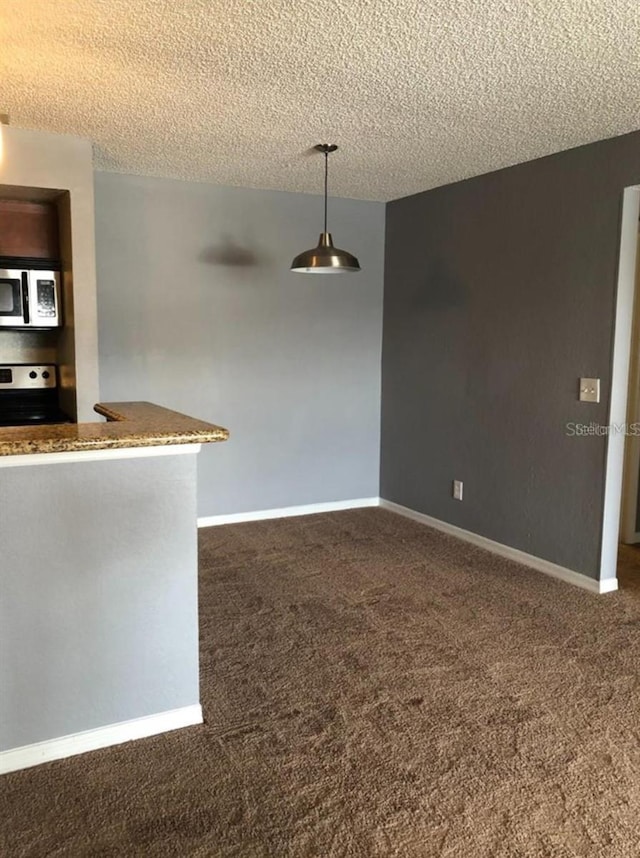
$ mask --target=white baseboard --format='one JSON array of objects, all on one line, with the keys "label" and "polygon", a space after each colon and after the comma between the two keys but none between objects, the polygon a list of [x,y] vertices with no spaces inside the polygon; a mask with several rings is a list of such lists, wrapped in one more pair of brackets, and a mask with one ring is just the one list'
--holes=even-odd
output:
[{"label": "white baseboard", "polygon": [[110,725],[0,752],[0,775],[75,755],[201,723],[203,722],[202,711],[200,703],[181,708]]},{"label": "white baseboard", "polygon": [[599,581],[592,579],[585,575],[492,540],[387,500],[380,498],[380,507],[401,515],[468,542],[501,556],[537,570],[551,576],[595,593],[601,594],[618,590],[618,578],[611,578]]},{"label": "white baseboard", "polygon": [[583,574],[503,544],[379,497],[364,498],[242,513],[202,517],[198,518],[198,527],[204,527],[263,520],[377,506],[404,516],[476,545],[496,554],[597,594],[612,592],[618,589],[618,578],[610,578],[598,581]]},{"label": "white baseboard", "polygon": [[198,527],[204,527],[263,520],[273,519],[361,508],[378,506],[381,501],[378,497],[363,498],[347,500],[313,504],[232,514],[198,517]]}]

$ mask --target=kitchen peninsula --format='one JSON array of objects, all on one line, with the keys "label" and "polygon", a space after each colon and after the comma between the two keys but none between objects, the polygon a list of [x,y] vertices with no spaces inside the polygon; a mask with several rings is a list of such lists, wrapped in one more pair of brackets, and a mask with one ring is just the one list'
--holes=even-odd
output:
[{"label": "kitchen peninsula", "polygon": [[13,427],[0,427],[0,456],[27,454],[43,454],[108,449],[116,449],[196,443],[206,443],[226,440],[229,434],[226,429],[147,402],[98,403],[93,409],[107,419],[107,423],[102,422],[74,424],[70,423]]},{"label": "kitchen peninsula", "polygon": [[198,671],[196,456],[201,444],[226,440],[227,430],[148,403],[104,403],[94,407],[108,422],[0,428],[0,764],[0,773],[201,722]]}]

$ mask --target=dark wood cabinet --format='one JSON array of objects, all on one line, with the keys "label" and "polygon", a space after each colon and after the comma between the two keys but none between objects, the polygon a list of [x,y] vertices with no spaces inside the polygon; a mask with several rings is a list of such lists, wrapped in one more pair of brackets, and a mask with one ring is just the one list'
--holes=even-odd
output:
[{"label": "dark wood cabinet", "polygon": [[32,202],[17,200],[0,200],[0,256],[12,256],[51,259],[57,259],[60,255],[57,206],[52,202]]}]

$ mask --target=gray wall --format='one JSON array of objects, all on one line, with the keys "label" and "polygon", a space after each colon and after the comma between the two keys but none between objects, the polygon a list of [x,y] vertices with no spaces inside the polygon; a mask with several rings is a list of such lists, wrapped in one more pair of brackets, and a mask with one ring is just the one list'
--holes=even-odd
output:
[{"label": "gray wall", "polygon": [[199,512],[201,516],[249,511],[379,495],[380,369],[383,278],[384,204],[330,199],[329,224],[337,244],[358,255],[364,271],[351,276],[302,276],[287,271],[294,254],[316,243],[321,228],[322,202],[319,196],[228,188],[170,180],[97,173],[95,179],[101,400],[149,400],[225,426],[231,430],[231,441],[203,449],[199,459]]},{"label": "gray wall", "polygon": [[0,469],[2,488],[0,503],[0,690],[0,751],[199,703],[198,658],[196,495],[196,455],[170,455],[150,458],[6,467]]},{"label": "gray wall", "polygon": [[[640,133],[633,133],[396,201],[387,206],[385,265],[381,493],[386,499],[597,578],[603,510],[605,439],[567,437],[567,422],[607,422],[622,189],[640,182]],[[577,379],[582,375],[602,378],[602,402],[596,406],[577,402]],[[464,502],[451,499],[451,480],[464,480]]]}]

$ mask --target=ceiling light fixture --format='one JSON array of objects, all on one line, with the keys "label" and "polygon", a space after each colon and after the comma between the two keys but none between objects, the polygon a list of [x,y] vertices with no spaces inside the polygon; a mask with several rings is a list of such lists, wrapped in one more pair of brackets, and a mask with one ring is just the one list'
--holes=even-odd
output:
[{"label": "ceiling light fixture", "polygon": [[324,200],[324,230],[320,235],[318,246],[303,252],[295,257],[291,265],[291,270],[298,273],[317,274],[338,274],[361,271],[360,266],[357,258],[348,252],[334,247],[331,234],[327,230],[328,165],[328,154],[337,150],[337,145],[331,144],[318,144],[314,148],[325,155]]}]

